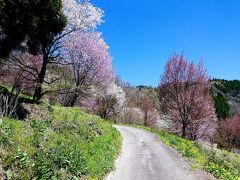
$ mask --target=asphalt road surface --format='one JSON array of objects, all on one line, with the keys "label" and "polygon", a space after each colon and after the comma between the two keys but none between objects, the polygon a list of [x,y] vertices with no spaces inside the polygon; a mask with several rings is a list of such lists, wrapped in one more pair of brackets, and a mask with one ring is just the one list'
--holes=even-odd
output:
[{"label": "asphalt road surface", "polygon": [[190,163],[180,155],[174,150],[165,145],[159,140],[157,136],[144,130],[130,127],[120,126],[115,126],[120,132],[123,138],[123,144],[122,151],[120,155],[116,161],[116,170],[107,176],[106,180],[210,180],[214,179],[212,176],[202,171],[198,170],[193,171],[191,168]]}]

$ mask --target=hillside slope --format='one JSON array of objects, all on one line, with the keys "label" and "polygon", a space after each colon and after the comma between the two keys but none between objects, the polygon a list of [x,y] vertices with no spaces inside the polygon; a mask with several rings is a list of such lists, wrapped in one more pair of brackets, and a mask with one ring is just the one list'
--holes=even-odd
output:
[{"label": "hillside slope", "polygon": [[220,116],[220,118],[225,118],[234,114],[240,112],[240,81],[238,80],[231,80],[233,81],[218,79],[213,79],[212,84],[212,90],[215,100],[215,104],[217,111],[218,116]]},{"label": "hillside slope", "polygon": [[26,121],[22,121],[11,119],[6,119],[0,120],[0,179],[12,178],[17,179],[56,179],[97,178],[101,179],[112,169],[114,159],[118,153],[121,145],[121,138],[119,133],[107,122],[95,116],[84,113],[75,108],[71,108],[55,107],[44,105],[39,106],[35,105],[30,107],[32,114]]}]

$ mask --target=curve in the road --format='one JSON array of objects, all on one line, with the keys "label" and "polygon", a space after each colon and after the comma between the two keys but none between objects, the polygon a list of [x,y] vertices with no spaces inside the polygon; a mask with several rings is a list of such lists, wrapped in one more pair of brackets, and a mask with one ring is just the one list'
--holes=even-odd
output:
[{"label": "curve in the road", "polygon": [[121,134],[123,138],[123,145],[121,154],[116,161],[116,170],[110,174],[107,178],[107,180],[207,180],[214,179],[211,175],[199,170],[192,170],[188,162],[175,151],[162,143],[157,136],[144,130],[130,127],[120,126],[115,126]]}]

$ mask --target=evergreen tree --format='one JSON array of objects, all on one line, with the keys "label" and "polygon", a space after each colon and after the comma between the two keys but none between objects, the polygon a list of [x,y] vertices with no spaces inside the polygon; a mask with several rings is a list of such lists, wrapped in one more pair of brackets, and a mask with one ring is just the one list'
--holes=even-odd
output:
[{"label": "evergreen tree", "polygon": [[220,93],[218,93],[217,96],[214,97],[216,113],[219,119],[225,119],[229,117],[230,115],[230,107],[226,98]]},{"label": "evergreen tree", "polygon": [[27,47],[30,53],[36,54],[51,43],[53,38],[60,32],[62,31],[66,24],[66,19],[62,12],[62,5],[61,0],[0,0],[0,18],[0,57],[7,57],[12,50],[19,48],[22,42],[26,42]]}]

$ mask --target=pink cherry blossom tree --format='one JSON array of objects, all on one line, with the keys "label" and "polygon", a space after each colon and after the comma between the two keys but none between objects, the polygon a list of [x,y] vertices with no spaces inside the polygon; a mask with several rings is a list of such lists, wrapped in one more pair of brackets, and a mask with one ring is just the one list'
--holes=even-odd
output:
[{"label": "pink cherry blossom tree", "polygon": [[240,114],[236,114],[236,115],[232,117],[218,123],[218,127],[216,132],[214,140],[218,145],[218,147],[227,149],[228,150],[234,150],[235,148],[238,149],[240,148]]},{"label": "pink cherry blossom tree", "polygon": [[38,55],[39,56],[34,56],[28,53],[23,53],[14,51],[16,52],[11,54],[9,58],[5,60],[4,64],[2,68],[0,79],[0,83],[6,86],[11,87],[11,91],[6,88],[0,88],[0,116],[7,116],[13,118],[22,118],[26,116],[21,105],[22,102],[32,102],[20,97],[20,92],[25,92],[23,93],[31,95],[36,85],[39,71],[42,64],[42,56]]},{"label": "pink cherry blossom tree", "polygon": [[215,119],[215,112],[212,97],[210,93],[210,82],[205,69],[201,63],[197,64],[190,63],[185,59],[183,55],[179,56],[175,52],[169,59],[165,67],[165,71],[160,79],[160,83],[158,89],[158,93],[162,108],[168,114],[171,121],[172,128],[179,133],[181,133],[182,137],[186,137],[192,140],[195,140],[204,136],[211,126]]},{"label": "pink cherry blossom tree", "polygon": [[143,110],[144,116],[144,124],[145,126],[156,127],[159,120],[160,120],[160,116],[158,112],[154,107],[153,102],[150,98],[149,96],[145,95],[141,100],[141,107],[140,105],[142,112]]},{"label": "pink cherry blossom tree", "polygon": [[66,37],[64,45],[65,59],[69,62],[71,66],[72,76],[72,81],[74,85],[71,95],[65,103],[65,105],[69,106],[73,106],[79,97],[90,92],[94,89],[103,89],[107,87],[114,79],[114,77],[111,58],[108,51],[108,47],[104,41],[101,37],[99,33],[93,32],[78,32],[70,34]]},{"label": "pink cherry blossom tree", "polygon": [[40,54],[35,56],[28,53],[15,52],[10,55],[10,56],[5,62],[3,67],[2,68],[2,73],[0,79],[3,84],[7,85],[12,87],[12,91],[19,89],[23,90],[26,93],[31,93],[34,89],[38,80],[38,76],[42,65],[43,58]]},{"label": "pink cherry blossom tree", "polygon": [[154,128],[159,128],[160,118],[159,112],[155,109],[154,110],[149,112],[147,122],[147,126]]}]

